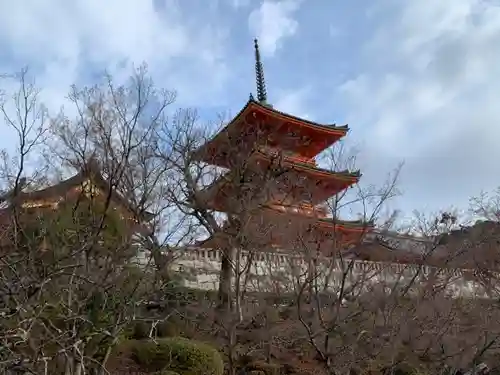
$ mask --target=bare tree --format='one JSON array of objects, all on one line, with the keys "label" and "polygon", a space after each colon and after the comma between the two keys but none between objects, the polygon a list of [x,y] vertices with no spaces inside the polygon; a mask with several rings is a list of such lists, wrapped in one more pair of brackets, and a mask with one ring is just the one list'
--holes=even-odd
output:
[{"label": "bare tree", "polygon": [[[394,286],[385,285],[381,276],[384,272],[384,267],[363,266],[360,261],[374,255],[364,249],[363,242],[370,229],[370,224],[376,221],[387,203],[398,194],[397,182],[401,166],[397,167],[382,187],[356,185],[354,189],[344,190],[330,199],[328,203],[334,222],[344,214],[351,214],[357,210],[357,219],[361,219],[359,225],[367,225],[360,235],[346,243],[346,239],[341,237],[335,226],[330,238],[326,240],[329,245],[328,253],[323,252],[324,246],[319,247],[323,239],[318,239],[318,244],[306,245],[306,241],[302,241],[302,246],[297,246],[298,251],[303,253],[305,263],[296,284],[296,301],[297,315],[307,335],[310,344],[326,371],[340,370],[347,364],[347,369],[353,364],[347,359],[355,356],[359,362],[359,341],[363,335],[361,327],[366,327],[366,323],[369,319],[368,309],[362,302],[366,295],[384,294],[385,290]],[[339,171],[355,167],[356,154],[351,152],[341,143],[331,149],[326,156],[326,161],[331,169]],[[344,364],[339,363],[339,358],[344,358]]]},{"label": "bare tree", "polygon": [[137,217],[145,215],[150,216],[149,233],[142,233],[140,240],[142,247],[152,255],[158,268],[166,271],[167,260],[171,258],[171,246],[181,243],[190,231],[183,223],[173,219],[172,205],[165,197],[166,193],[165,189],[166,181],[172,178],[170,166],[157,156],[157,150],[163,147],[158,134],[170,121],[170,107],[175,99],[175,93],[157,88],[148,75],[146,65],[136,70],[125,84],[117,85],[107,73],[103,81],[96,86],[81,89],[73,87],[68,97],[77,113],[75,119],[70,119],[63,113],[53,119],[51,129],[55,140],[50,146],[50,155],[57,154],[65,167],[77,167],[90,158],[99,160],[100,167],[110,186],[127,201]]},{"label": "bare tree", "polygon": [[[317,213],[301,220],[290,220],[297,200],[306,200],[311,185],[291,165],[288,154],[263,142],[243,143],[231,133],[226,145],[230,165],[222,168],[199,148],[211,138],[210,124],[203,124],[194,110],[171,110],[176,94],[156,88],[143,66],[121,85],[108,75],[93,87],[73,87],[68,98],[74,110],[49,117],[25,71],[15,77],[19,85],[12,96],[4,93],[0,109],[19,142],[14,154],[3,152],[1,173],[2,195],[0,269],[0,368],[7,372],[105,374],[114,347],[132,321],[141,314],[140,304],[164,292],[172,277],[171,261],[186,252],[190,244],[208,234],[210,243],[199,244],[199,251],[208,246],[214,265],[220,260],[218,310],[209,299],[189,300],[181,313],[195,322],[197,333],[204,333],[224,346],[231,374],[241,367],[242,354],[257,355],[270,367],[275,359],[308,362],[317,374],[352,370],[393,371],[403,364],[433,371],[443,366],[468,367],[492,357],[498,350],[497,276],[496,197],[475,198],[471,211],[487,222],[470,229],[452,210],[429,216],[417,214],[411,230],[426,239],[418,249],[403,248],[390,239],[390,230],[398,220],[395,213],[383,218],[385,204],[397,195],[398,166],[381,187],[357,185],[327,201],[333,230],[329,239],[309,229],[321,218]],[[339,217],[347,215],[384,228],[378,239],[366,242],[367,226],[347,246],[337,227]],[[342,144],[328,152],[322,162],[337,172],[355,168],[355,155]],[[451,298],[459,281],[467,279],[482,287],[484,296]],[[57,189],[46,188],[62,181]],[[141,267],[133,265],[142,257]],[[213,127],[222,127],[223,118]]]},{"label": "bare tree", "polygon": [[[252,255],[242,262],[241,249],[256,251],[268,245],[270,240],[264,235],[271,230],[268,224],[256,225],[255,218],[262,214],[261,209],[262,203],[269,199],[276,187],[276,178],[284,175],[286,171],[278,166],[279,154],[266,154],[270,162],[257,171],[254,162],[246,159],[254,152],[262,151],[264,146],[260,145],[233,144],[227,139],[228,157],[232,164],[230,170],[210,165],[210,157],[200,151],[200,147],[210,139],[212,133],[206,126],[200,125],[195,111],[183,111],[177,113],[172,125],[164,129],[161,135],[163,148],[160,155],[171,168],[173,174],[167,189],[168,199],[175,204],[185,219],[197,225],[199,229],[193,232],[197,234],[204,234],[211,237],[213,250],[219,250],[222,254],[219,290],[219,296],[222,306],[231,306],[234,294],[240,295],[241,282],[235,280],[235,276],[239,280],[247,274]],[[229,211],[227,215],[218,214],[217,209],[221,211]],[[228,135],[224,133],[230,140],[234,135]],[[223,204],[216,199],[224,199]],[[217,208],[217,204],[225,206]],[[235,298],[237,306],[239,298]]]},{"label": "bare tree", "polygon": [[[14,196],[25,186],[29,184],[40,184],[43,180],[43,172],[33,167],[40,147],[46,139],[46,124],[48,120],[47,110],[40,99],[40,93],[29,73],[28,68],[24,68],[15,74],[5,75],[1,77],[6,89],[0,90],[0,109],[3,119],[6,136],[12,135],[15,146],[14,150],[2,150],[1,169],[2,188],[4,192],[2,200]],[[28,173],[32,177],[27,179]]]},{"label": "bare tree", "polygon": [[[25,70],[18,77],[19,87],[14,94],[11,108],[6,100],[1,107],[7,123],[16,131],[19,143],[16,154],[9,159],[5,151],[1,182],[9,189],[1,196],[5,206],[2,212],[2,243],[0,277],[5,286],[2,290],[0,336],[3,349],[0,361],[3,370],[45,374],[50,373],[80,374],[107,373],[106,366],[114,346],[137,313],[138,306],[166,281],[170,249],[165,243],[183,240],[174,236],[176,227],[166,227],[171,209],[164,198],[163,183],[169,176],[169,167],[157,158],[158,130],[167,120],[167,108],[174,101],[175,94],[155,89],[144,68],[139,68],[124,85],[116,85],[108,74],[103,82],[93,87],[80,89],[73,87],[68,98],[74,105],[76,115],[73,119],[63,113],[51,118],[48,129],[44,107],[39,107],[38,92],[28,81]],[[152,255],[157,270],[162,276],[159,284],[150,272],[134,265],[143,249]],[[44,184],[34,184],[32,179],[23,179],[30,172],[34,175],[62,176],[63,181],[48,181]],[[37,147],[43,143],[45,164]],[[27,166],[30,158],[36,157],[37,165]],[[50,140],[44,137],[49,130],[52,136]]]}]

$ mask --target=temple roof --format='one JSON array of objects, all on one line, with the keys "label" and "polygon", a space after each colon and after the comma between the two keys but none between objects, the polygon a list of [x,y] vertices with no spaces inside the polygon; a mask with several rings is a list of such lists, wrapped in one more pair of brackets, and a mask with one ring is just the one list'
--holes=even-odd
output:
[{"label": "temple roof", "polygon": [[[261,119],[268,127],[266,131],[268,136],[274,134],[279,135],[279,131],[283,131],[286,128],[293,127],[294,131],[300,132],[312,138],[312,144],[306,144],[302,142],[296,142],[296,144],[287,148],[294,148],[302,154],[308,157],[313,157],[330,146],[345,135],[349,130],[348,125],[341,126],[331,125],[324,125],[300,118],[277,110],[254,100],[250,99],[238,114],[217,134],[210,140],[199,148],[194,155],[196,159],[204,161],[210,164],[217,164],[211,159],[215,154],[228,153],[231,146],[235,146],[237,142],[241,142],[241,138],[248,137],[250,133],[256,142],[259,135],[255,134],[255,123],[258,122],[257,118],[264,116],[267,120]],[[281,136],[276,141],[278,144],[284,138]],[[269,118],[275,121],[268,122]]]},{"label": "temple roof", "polygon": [[[343,220],[336,218],[329,217],[324,218],[321,217],[317,218],[313,218],[319,225],[319,227],[328,228],[341,231],[350,232],[367,232],[371,231],[374,227],[374,223],[361,220]],[[272,207],[263,206],[263,209],[270,211],[275,214],[280,214],[285,215],[296,218],[302,218],[308,219],[308,217],[303,214],[299,212],[287,212],[278,210]]]},{"label": "temple roof", "polygon": [[[382,238],[363,243],[351,249],[354,256],[360,259],[378,262],[387,262],[433,266],[441,268],[469,270],[475,270],[481,272],[497,271],[500,267],[500,259],[498,250],[500,249],[500,223],[488,222],[481,222],[469,227],[465,227],[451,232],[434,239],[413,239],[420,244],[416,249],[411,246],[395,246],[391,241],[387,242]],[[407,235],[403,236],[403,240],[408,239]]]},{"label": "temple roof", "polygon": [[[303,176],[308,177],[308,181],[305,186],[295,185],[289,187],[295,191],[299,188],[308,192],[296,198],[299,202],[306,201],[310,203],[316,204],[324,201],[333,195],[347,188],[358,181],[362,174],[358,171],[351,172],[347,170],[335,172],[314,166],[307,163],[297,163],[284,158],[283,164],[292,171],[296,171]],[[237,197],[241,187],[249,192],[247,184],[244,188],[239,183],[235,184],[232,183],[232,172],[227,172],[202,191],[207,195],[207,199],[216,199],[219,195],[222,197]],[[264,190],[269,189],[269,193],[273,193],[272,189],[276,188],[275,182],[281,186],[281,181],[279,177],[274,177],[268,180],[260,179],[258,173],[253,179],[256,189]],[[268,159],[268,155],[258,152],[252,154],[261,159]],[[289,194],[291,191],[282,188],[284,194]]]},{"label": "temple roof", "polygon": [[[333,171],[323,168],[317,166],[311,163],[302,162],[297,160],[291,156],[284,155],[283,160],[283,164],[291,167],[309,171],[316,172],[321,175],[326,176],[336,177],[340,178],[353,179],[358,180],[362,175],[360,170],[352,171],[347,170],[337,171]],[[259,149],[254,152],[253,156],[254,155],[260,156],[268,159],[274,157],[263,151]]]},{"label": "temple roof", "polygon": [[269,111],[275,115],[279,115],[291,120],[302,123],[317,129],[317,130],[330,131],[341,131],[345,133],[349,132],[349,127],[347,124],[339,126],[334,123],[332,124],[323,124],[316,122],[311,121],[288,113],[283,111],[278,110],[273,107],[269,107],[269,106],[250,99],[245,106],[235,117],[235,119],[243,113],[248,106],[254,105],[265,110]]},{"label": "temple roof", "polygon": [[374,227],[374,222],[370,221],[356,220],[345,220],[329,218],[319,218],[318,221],[343,227],[347,229],[349,228],[357,230],[372,230]]},{"label": "temple roof", "polygon": [[[91,179],[94,184],[103,191],[109,191],[109,184],[103,177],[96,161],[92,159],[87,163],[85,164],[77,174],[54,185],[39,190],[27,192],[22,191],[10,200],[13,203],[20,203],[28,201],[35,201],[47,199],[63,196],[75,187],[81,186],[86,180]],[[111,197],[114,201],[131,212],[142,217],[142,219],[148,221],[155,215],[149,212],[136,213],[130,202],[117,192],[113,190]]]},{"label": "temple roof", "polygon": [[478,221],[473,225],[452,231],[437,238],[433,256],[458,267],[478,269],[490,269],[500,270],[500,223],[493,221]]},{"label": "temple roof", "polygon": [[[299,210],[293,212],[294,206],[283,206],[282,210],[273,205],[262,204],[259,209],[263,211],[261,212],[269,213],[273,215],[283,215],[293,220],[301,223],[301,219],[310,223],[317,223],[319,227],[349,232],[351,231],[356,232],[370,232],[374,227],[374,223],[371,221],[355,220],[346,220],[330,217],[323,217],[313,214],[309,215]],[[259,215],[254,211],[252,217],[256,217]],[[262,221],[260,217],[258,219]]]}]

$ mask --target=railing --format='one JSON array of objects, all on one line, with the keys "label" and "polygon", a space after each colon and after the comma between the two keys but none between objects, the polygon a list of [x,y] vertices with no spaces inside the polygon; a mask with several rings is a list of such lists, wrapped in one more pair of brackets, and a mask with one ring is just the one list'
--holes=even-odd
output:
[{"label": "railing", "polygon": [[[412,283],[431,282],[448,293],[452,296],[473,296],[483,298],[489,298],[482,284],[463,277],[465,272],[471,271],[456,269],[445,269],[424,265],[411,265],[377,262],[349,259],[344,260],[322,257],[317,257],[314,266],[321,276],[318,282],[333,292],[339,288],[339,280],[343,278],[344,273],[348,271],[346,284],[359,285],[359,288],[368,292],[372,286],[399,284],[406,280]],[[276,288],[292,290],[297,282],[304,281],[312,263],[300,255],[276,252],[262,253],[253,253],[245,251],[240,251],[240,270],[249,266],[251,280],[245,282],[244,289],[257,291],[272,290]],[[187,271],[195,278],[189,281],[189,286],[202,289],[218,289],[218,275],[222,252],[217,250],[190,248],[176,260],[177,269],[181,271]],[[252,262],[248,264],[250,258]]]},{"label": "railing", "polygon": [[261,146],[260,151],[266,154],[273,156],[277,156],[281,154],[288,160],[295,163],[304,164],[309,165],[307,166],[317,167],[316,159],[306,157],[290,151],[272,147],[268,146]]},{"label": "railing", "polygon": [[[356,271],[379,270],[377,271],[386,270],[396,273],[400,273],[406,271],[418,272],[424,275],[441,274],[448,276],[463,277],[466,272],[470,274],[474,270],[464,269],[451,269],[425,265],[382,262],[378,262],[353,259],[342,259],[320,256],[315,257],[318,264],[326,264],[335,269],[345,269],[349,263],[353,262],[352,269]],[[243,250],[239,253],[241,262],[245,262],[251,257],[254,262],[264,262],[276,265],[276,266],[290,264],[307,266],[310,262],[303,256],[297,254],[273,251],[269,252],[251,252]],[[180,260],[189,260],[212,261],[219,262],[222,258],[222,251],[214,249],[188,248],[183,251],[186,252],[177,258]],[[500,276],[495,273],[496,277]]]},{"label": "railing", "polygon": [[311,204],[307,204],[303,203],[286,205],[288,204],[280,204],[274,203],[276,204],[270,204],[269,207],[283,212],[292,213],[297,213],[312,217],[324,218],[327,217],[327,208],[320,206],[314,206]]}]

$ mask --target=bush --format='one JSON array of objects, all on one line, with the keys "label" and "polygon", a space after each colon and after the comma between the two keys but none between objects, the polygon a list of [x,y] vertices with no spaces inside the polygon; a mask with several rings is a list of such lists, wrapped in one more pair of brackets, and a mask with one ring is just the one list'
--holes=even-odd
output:
[{"label": "bush", "polygon": [[134,339],[138,340],[148,338],[150,329],[149,324],[144,321],[135,321],[133,324],[132,333],[131,337]]},{"label": "bush", "polygon": [[181,324],[177,318],[176,320],[170,321],[164,321],[157,324],[156,329],[156,336],[162,338],[179,336],[182,333],[180,328]]},{"label": "bush", "polygon": [[136,341],[132,346],[132,353],[136,362],[150,371],[161,371],[167,369],[176,372],[180,375],[223,375],[224,365],[222,359],[218,351],[214,348],[206,344],[192,340],[176,337],[171,338],[165,338],[154,341]]},{"label": "bush", "polygon": [[[181,330],[182,322],[178,319],[171,320],[160,322],[156,325],[152,333],[153,336],[162,338],[167,337],[176,337],[182,335],[182,328]],[[150,331],[152,326],[152,322],[140,320],[138,321],[133,321],[127,328],[124,333],[124,336],[129,339],[138,340],[148,339]]]}]

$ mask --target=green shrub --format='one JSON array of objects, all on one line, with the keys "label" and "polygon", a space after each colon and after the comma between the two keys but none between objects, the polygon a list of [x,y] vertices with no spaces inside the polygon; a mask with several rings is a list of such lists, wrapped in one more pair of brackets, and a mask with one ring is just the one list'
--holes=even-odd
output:
[{"label": "green shrub", "polygon": [[180,324],[182,323],[177,320],[168,320],[158,323],[156,326],[156,336],[162,338],[179,336],[181,333]]},{"label": "green shrub", "polygon": [[[173,319],[171,320],[163,321],[156,324],[152,333],[153,337],[174,337],[181,336],[183,333],[182,327],[184,322],[178,319]],[[152,325],[152,321],[136,320],[138,321],[132,321],[125,330],[123,334],[124,338],[135,340],[139,340],[148,339]]]},{"label": "green shrub", "polygon": [[150,327],[149,324],[144,321],[135,321],[133,324],[133,328],[131,337],[134,339],[138,340],[148,338],[149,336]]},{"label": "green shrub", "polygon": [[178,337],[157,339],[156,342],[150,340],[146,341],[136,341],[132,346],[132,352],[134,359],[137,363],[150,371],[159,371],[168,369],[176,372],[180,375],[222,375],[224,368],[223,362],[219,353],[215,348],[203,343]]}]

